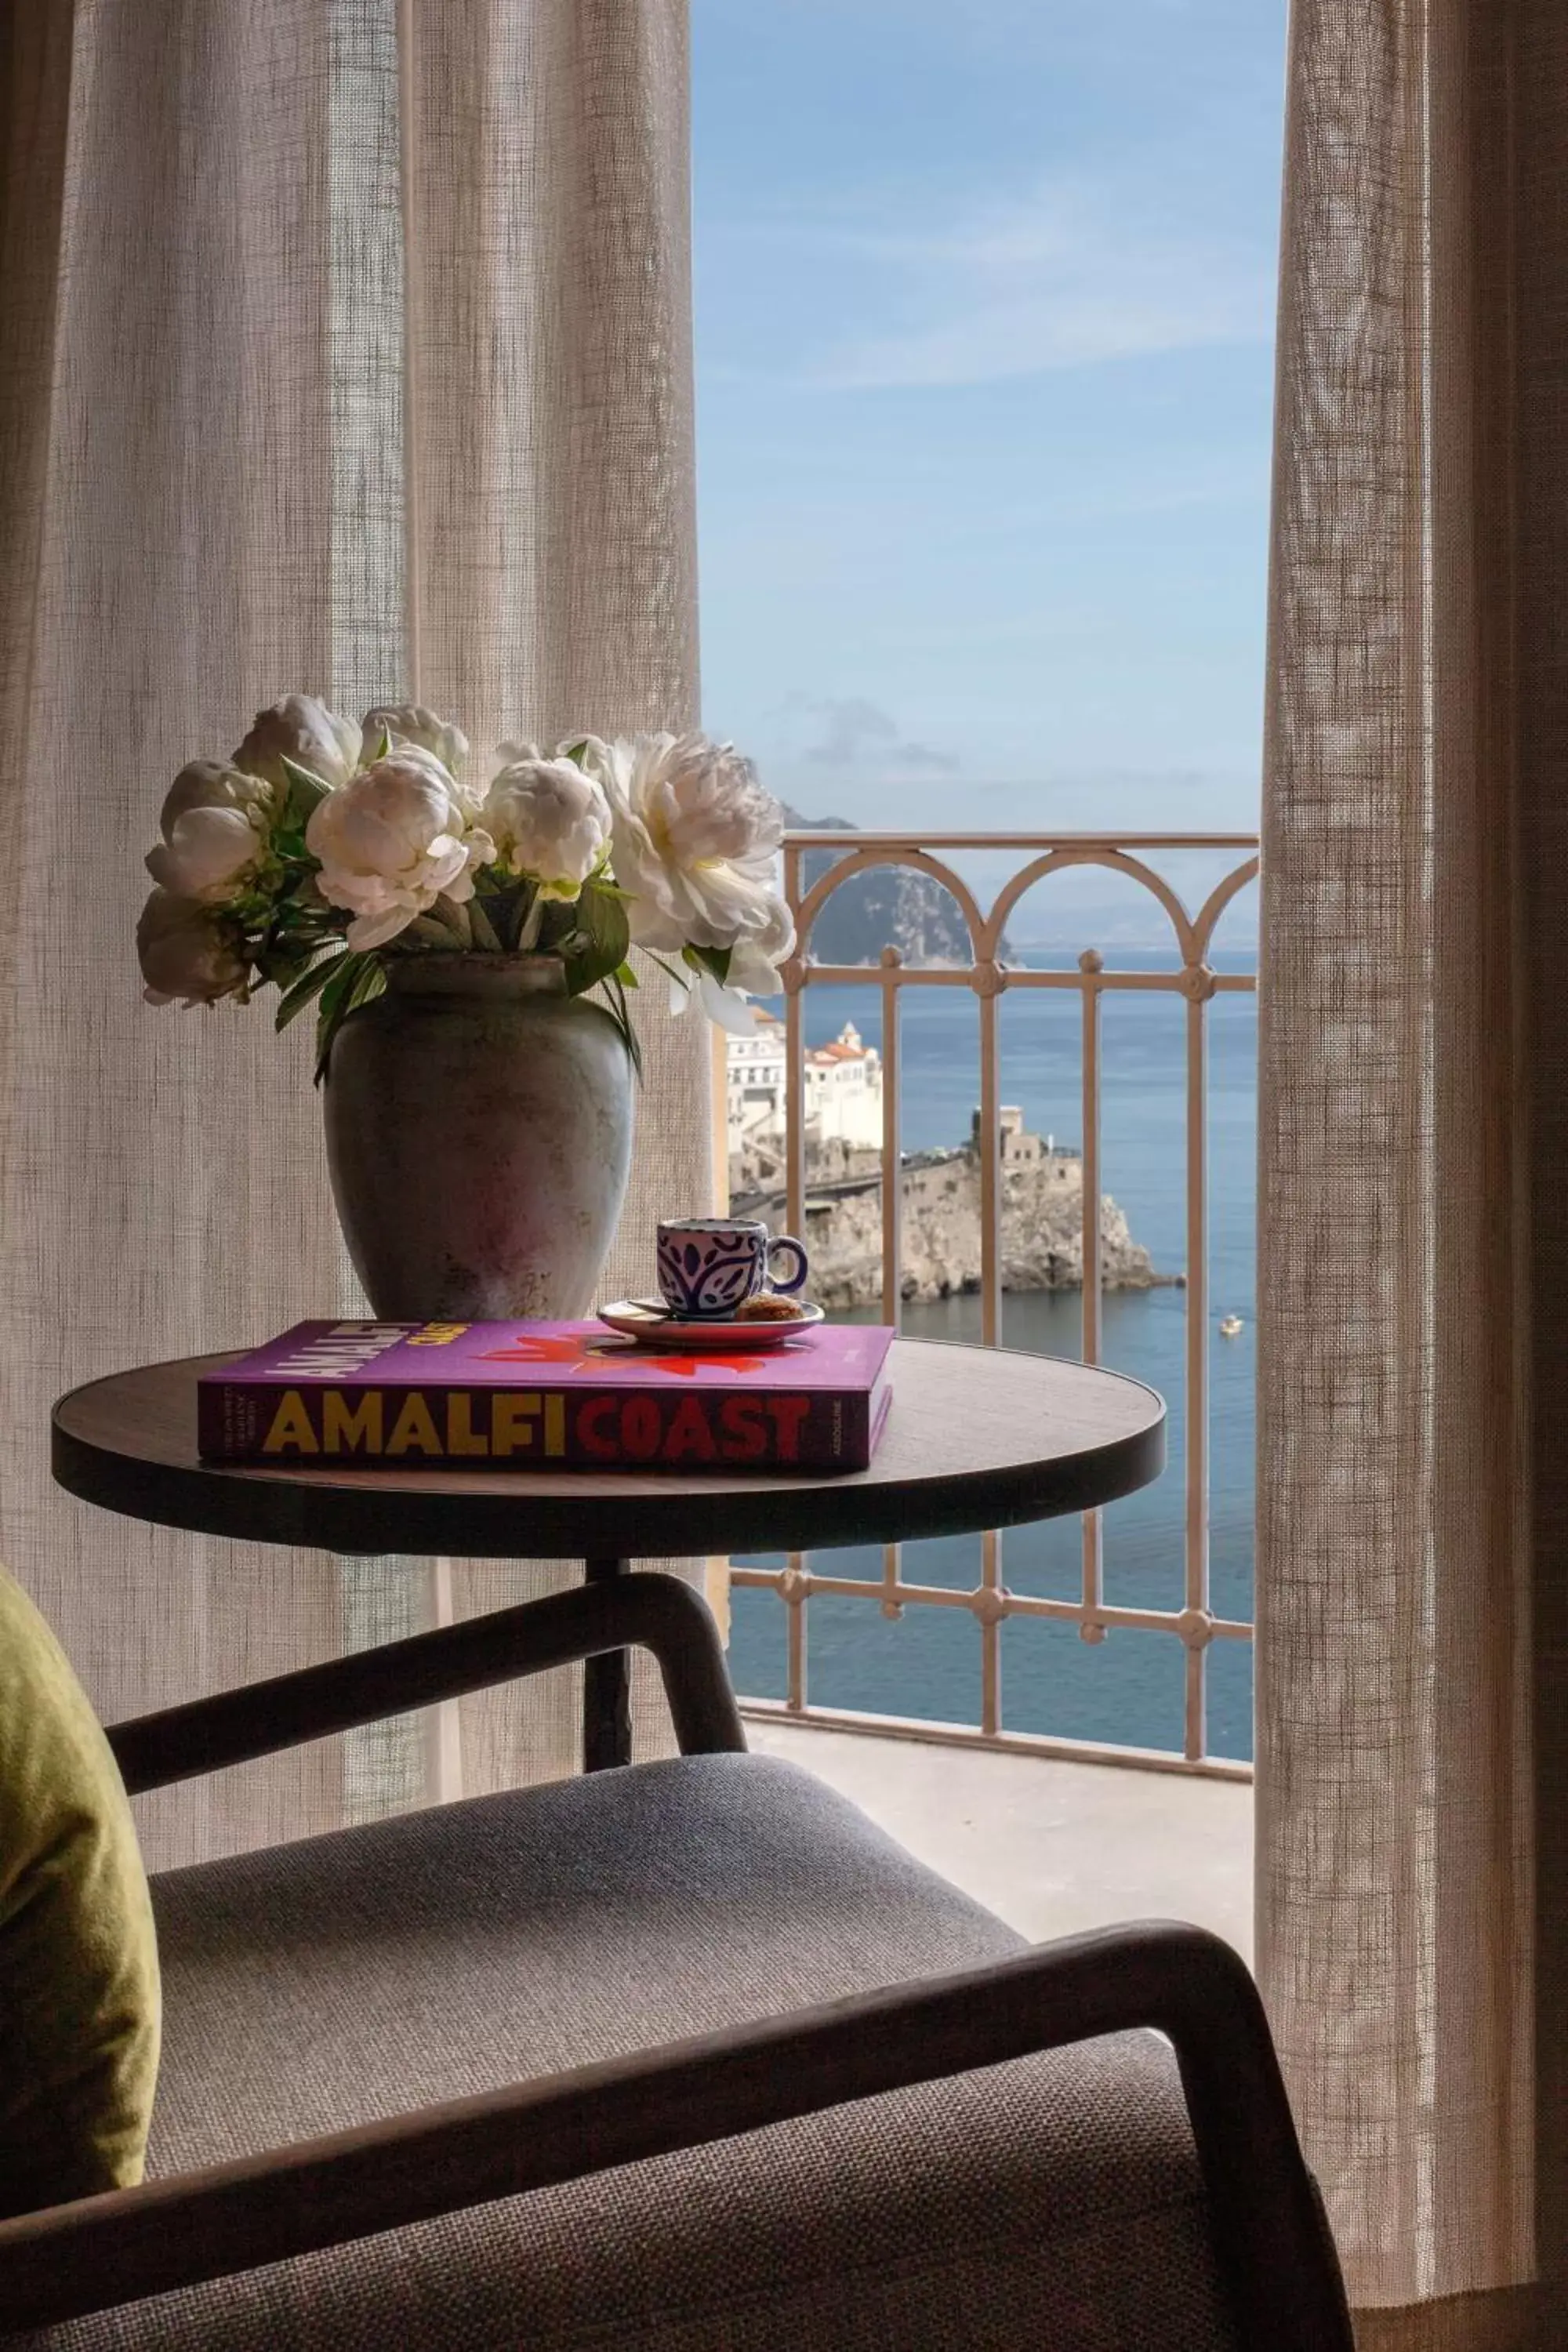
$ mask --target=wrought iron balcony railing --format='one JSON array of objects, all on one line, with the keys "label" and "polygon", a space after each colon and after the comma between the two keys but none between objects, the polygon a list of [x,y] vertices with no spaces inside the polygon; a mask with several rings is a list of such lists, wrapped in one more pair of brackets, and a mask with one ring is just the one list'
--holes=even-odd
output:
[{"label": "wrought iron balcony railing", "polygon": [[[1253,971],[1216,971],[1209,960],[1217,924],[1259,869],[1252,835],[863,833],[793,831],[784,839],[785,887],[796,915],[799,946],[785,971],[785,1164],[788,1229],[801,1232],[807,1194],[805,992],[830,982],[879,992],[882,1015],[881,1314],[897,1325],[902,1311],[900,1003],[909,990],[969,990],[977,1001],[979,1058],[980,1328],[985,1345],[1000,1342],[1003,1297],[1001,1094],[998,1009],[1003,994],[1037,991],[1077,992],[1081,1015],[1082,1358],[1099,1362],[1102,1339],[1101,1193],[1102,1004],[1118,991],[1161,992],[1184,1002],[1185,1163],[1171,1171],[1185,1195],[1184,1501],[1181,1609],[1120,1607],[1106,1600],[1101,1514],[1082,1518],[1080,1591],[1070,1600],[1009,1590],[1000,1532],[981,1538],[979,1581],[968,1591],[906,1580],[899,1546],[886,1549],[879,1580],[838,1576],[795,1554],[781,1568],[736,1566],[735,1586],[773,1592],[787,1612],[787,1676],[783,1700],[746,1700],[748,1710],[788,1720],[1236,1778],[1249,1777],[1247,1763],[1209,1754],[1205,1682],[1211,1644],[1251,1641],[1250,1621],[1215,1613],[1210,1586],[1208,1164],[1206,1125],[1209,1007],[1220,993],[1256,991]],[[1052,1737],[1005,1728],[1002,1706],[1004,1637],[1009,1622],[1034,1618],[1070,1622],[1089,1644],[1123,1627],[1167,1633],[1182,1645],[1184,1671],[1183,1742],[1178,1751]],[[980,1643],[980,1721],[967,1727],[814,1706],[809,1695],[807,1623],[812,1598],[827,1593],[875,1604],[890,1618],[909,1608],[969,1612]],[[1026,891],[1072,867],[1105,868],[1149,892],[1169,922],[1170,961],[1157,969],[1122,969],[1089,947],[1069,970],[1019,969],[1001,960],[1006,927]],[[826,904],[854,876],[879,866],[924,873],[951,893],[969,932],[968,964],[910,965],[889,946],[876,965],[826,965],[811,961],[813,929]],[[1235,861],[1192,912],[1150,857],[1188,851],[1231,854]],[[952,854],[1014,852],[1020,864],[986,910],[950,861]],[[805,886],[806,857],[826,851],[837,861]]]}]

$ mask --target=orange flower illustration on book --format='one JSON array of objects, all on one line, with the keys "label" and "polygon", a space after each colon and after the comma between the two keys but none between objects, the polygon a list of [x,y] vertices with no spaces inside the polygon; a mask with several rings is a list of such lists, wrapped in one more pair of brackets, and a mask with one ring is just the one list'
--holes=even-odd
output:
[{"label": "orange flower illustration on book", "polygon": [[574,1370],[592,1370],[596,1363],[626,1361],[635,1357],[643,1370],[692,1379],[700,1364],[741,1374],[766,1366],[769,1359],[760,1351],[727,1353],[704,1351],[700,1354],[658,1354],[635,1348],[631,1342],[606,1338],[603,1341],[569,1336],[521,1335],[500,1349],[484,1352],[478,1360],[519,1366],[560,1365]]},{"label": "orange flower illustration on book", "polygon": [[499,1349],[484,1351],[478,1360],[481,1361],[522,1365],[558,1364],[575,1370],[591,1369],[595,1352],[591,1340],[580,1335],[556,1336],[542,1335],[519,1335]]}]

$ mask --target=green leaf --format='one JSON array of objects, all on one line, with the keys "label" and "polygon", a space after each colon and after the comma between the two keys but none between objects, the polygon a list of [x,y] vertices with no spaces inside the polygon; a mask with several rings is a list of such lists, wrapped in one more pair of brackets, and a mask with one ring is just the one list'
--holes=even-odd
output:
[{"label": "green leaf", "polygon": [[474,947],[490,952],[502,952],[502,943],[479,898],[476,895],[468,903],[468,907]]},{"label": "green leaf", "polygon": [[308,970],[311,960],[310,952],[289,948],[285,943],[276,942],[253,951],[258,983],[275,985],[280,993],[286,993]]},{"label": "green leaf", "polygon": [[280,1034],[326,987],[349,951],[342,950],[311,966],[284,992],[275,1013],[275,1028]]},{"label": "green leaf", "polygon": [[[579,904],[547,899],[542,894],[535,896],[520,945],[535,947],[540,953],[563,953],[565,940],[586,936],[579,931]],[[539,920],[531,942],[529,936],[536,913]]]},{"label": "green leaf", "polygon": [[388,730],[384,726],[381,733],[379,744],[374,755],[374,761],[379,761],[387,758],[391,750],[391,737]]},{"label": "green leaf", "polygon": [[443,892],[436,899],[430,911],[453,932],[460,949],[466,950],[473,945],[471,901],[457,901]]},{"label": "green leaf", "polygon": [[315,1079],[318,1086],[325,1076],[333,1037],[349,1007],[349,998],[367,958],[366,954],[349,950],[334,961],[330,976],[321,991],[318,1016]]},{"label": "green leaf", "polygon": [[378,956],[367,954],[361,959],[362,967],[349,991],[343,1005],[343,1016],[384,992],[387,985],[385,969]]},{"label": "green leaf", "polygon": [[362,951],[346,950],[343,956],[338,959],[323,990],[321,1010],[323,1014],[330,1013],[342,1003],[365,958]]},{"label": "green leaf", "polygon": [[640,1043],[632,1020],[619,972],[607,976],[605,986],[612,1001],[606,1007],[620,1032],[637,1076],[641,1081],[643,1075],[643,1061]]},{"label": "green leaf", "polygon": [[640,982],[637,974],[629,961],[625,961],[612,978],[624,990],[639,988]]},{"label": "green leaf", "polygon": [[302,831],[309,817],[320,802],[329,796],[330,789],[324,779],[283,754],[281,763],[289,782],[289,790],[281,814],[282,828],[286,831]]},{"label": "green leaf", "polygon": [[580,994],[616,971],[626,960],[630,941],[629,926],[625,908],[619,899],[591,883],[584,887],[576,904],[576,930],[584,943],[569,950],[562,944],[569,994]]},{"label": "green leaf", "polygon": [[338,960],[321,993],[318,1022],[316,1081],[319,1085],[326,1073],[333,1039],[350,1013],[378,997],[386,988],[386,972],[380,950],[361,952],[352,951]]},{"label": "green leaf", "polygon": [[688,945],[683,950],[683,960],[693,969],[706,970],[722,985],[727,983],[733,951],[732,948],[720,949]]},{"label": "green leaf", "polygon": [[398,935],[400,940],[416,941],[439,951],[451,951],[462,949],[465,944],[453,930],[432,915],[427,914],[416,917],[409,923],[404,933]]},{"label": "green leaf", "polygon": [[484,918],[501,952],[513,951],[520,925],[521,906],[526,887],[497,866],[482,869],[475,905],[482,895]]}]

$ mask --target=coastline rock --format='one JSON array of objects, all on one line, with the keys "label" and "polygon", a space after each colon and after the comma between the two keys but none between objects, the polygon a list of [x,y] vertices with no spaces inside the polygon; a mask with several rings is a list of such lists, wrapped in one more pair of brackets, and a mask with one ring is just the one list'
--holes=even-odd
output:
[{"label": "coastline rock", "polygon": [[[1002,1136],[1002,1287],[1011,1291],[1068,1290],[1082,1285],[1082,1162],[1077,1154],[1047,1148],[1041,1138],[1014,1129]],[[878,1154],[835,1145],[814,1153],[808,1166],[804,1234],[811,1259],[810,1294],[829,1307],[874,1303],[881,1297],[881,1174]],[[936,1299],[981,1286],[979,1150],[972,1144],[949,1151],[917,1155],[906,1160],[902,1173],[901,1290],[905,1300]],[[1101,1276],[1105,1289],[1150,1288],[1173,1278],[1158,1274],[1147,1250],[1131,1237],[1125,1213],[1107,1193],[1100,1202]],[[785,1229],[784,1190],[742,1164],[733,1170],[731,1205],[736,1213],[763,1218],[775,1233]]]},{"label": "coastline rock", "polygon": [[[886,947],[897,947],[905,964],[968,966],[973,951],[968,927],[957,901],[942,883],[921,869],[895,865],[868,868],[846,880],[826,901],[812,928],[808,952],[815,962],[839,965],[875,965]],[[790,830],[844,832],[847,851],[853,852],[857,828],[838,816],[807,817],[786,804],[783,813]],[[806,852],[802,862],[802,882],[807,891],[838,861],[837,853],[824,848]],[[1005,937],[998,950],[1004,962],[1011,960],[1011,950]]]}]

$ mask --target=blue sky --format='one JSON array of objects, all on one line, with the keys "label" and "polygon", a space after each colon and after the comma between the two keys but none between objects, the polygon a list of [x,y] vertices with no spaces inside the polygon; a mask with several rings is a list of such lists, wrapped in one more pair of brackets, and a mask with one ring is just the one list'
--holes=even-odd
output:
[{"label": "blue sky", "polygon": [[1247,827],[1257,812],[1284,0],[693,0],[697,323],[705,723],[754,753],[766,781],[802,808],[865,823]]}]

